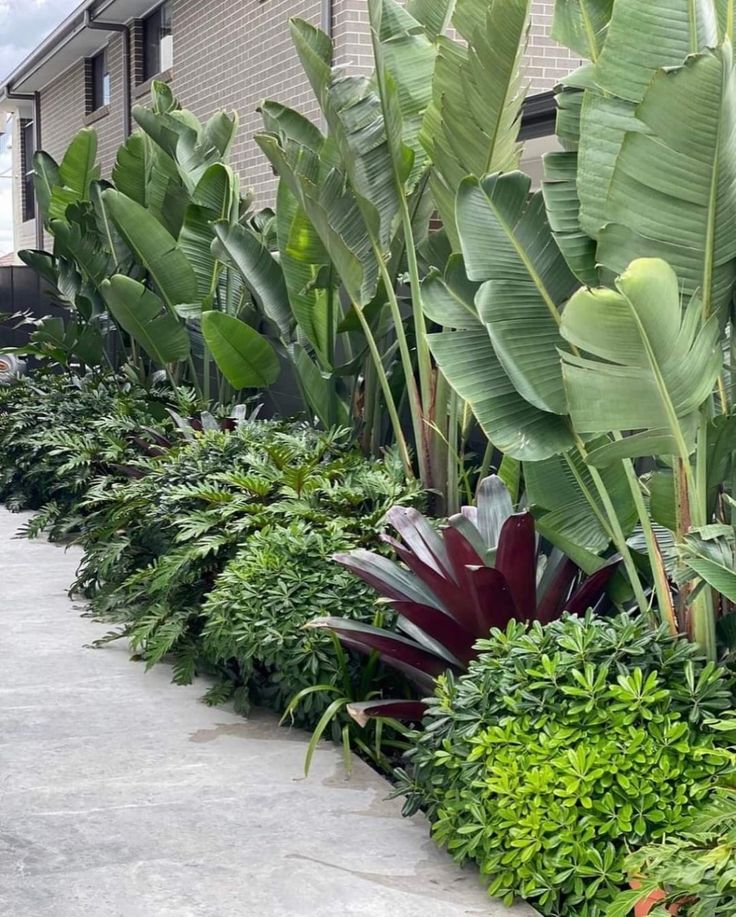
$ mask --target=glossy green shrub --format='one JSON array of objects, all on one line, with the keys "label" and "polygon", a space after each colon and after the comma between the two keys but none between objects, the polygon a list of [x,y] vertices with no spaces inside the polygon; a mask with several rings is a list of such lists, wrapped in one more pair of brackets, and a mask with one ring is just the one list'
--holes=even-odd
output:
[{"label": "glossy green shrub", "polygon": [[[356,537],[339,517],[317,531],[303,522],[273,526],[253,534],[221,574],[203,606],[203,652],[212,658],[224,660],[238,675],[253,701],[282,713],[295,693],[319,684],[338,686],[345,675],[329,633],[305,627],[316,616],[338,614],[371,623],[375,616],[375,598],[372,590],[334,562],[331,555],[356,544]],[[309,694],[293,713],[293,721],[299,726],[313,726],[333,698],[324,691]],[[351,659],[349,676],[356,679],[366,660]]]},{"label": "glossy green shrub", "polygon": [[625,881],[624,863],[627,852],[672,830],[710,789],[716,777],[733,764],[733,756],[704,721],[730,705],[733,682],[720,668],[700,662],[695,647],[623,615],[611,621],[590,615],[583,620],[569,615],[545,628],[514,623],[479,644],[483,652],[460,679],[440,678],[427,730],[419,736],[412,757],[412,775],[401,774],[408,812],[424,807],[432,819],[434,836],[460,860],[475,860],[489,880],[489,893],[511,900],[515,895],[531,900],[545,915],[602,916]]}]

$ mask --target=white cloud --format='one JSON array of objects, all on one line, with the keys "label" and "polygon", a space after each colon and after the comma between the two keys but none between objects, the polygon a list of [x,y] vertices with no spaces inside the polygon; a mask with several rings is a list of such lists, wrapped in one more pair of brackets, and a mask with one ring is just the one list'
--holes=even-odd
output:
[{"label": "white cloud", "polygon": [[[32,50],[80,4],[78,0],[6,0],[0,0],[0,80],[4,81]],[[12,248],[12,203],[11,182],[0,176],[0,255]],[[0,175],[6,172],[10,166],[5,155],[0,157]]]}]

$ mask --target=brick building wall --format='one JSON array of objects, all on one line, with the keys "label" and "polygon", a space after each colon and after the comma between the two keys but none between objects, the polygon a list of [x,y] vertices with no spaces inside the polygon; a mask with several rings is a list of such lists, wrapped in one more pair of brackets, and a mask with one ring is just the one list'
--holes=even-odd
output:
[{"label": "brick building wall", "polygon": [[[272,204],[276,182],[269,164],[252,138],[262,125],[256,106],[265,97],[282,101],[317,120],[319,111],[290,40],[288,18],[296,15],[320,26],[322,0],[185,0],[173,0],[172,21],[174,63],[171,74],[172,88],[183,104],[204,120],[218,109],[238,110],[241,126],[232,156],[233,165],[240,174],[244,188],[253,187],[259,206]],[[75,133],[85,125],[93,126],[98,133],[99,155],[103,176],[109,176],[117,148],[123,140],[123,107],[122,38],[119,34],[100,32],[100,49],[107,44],[112,98],[106,110],[89,117],[86,111],[85,63],[81,60],[41,92],[43,147],[58,160]],[[527,69],[532,93],[545,92],[580,63],[549,38],[554,1],[534,0]],[[333,0],[333,28],[336,62],[353,72],[370,73],[372,65],[366,0]],[[133,41],[134,75],[131,91],[134,105],[147,102],[148,90],[136,84],[136,68],[140,79],[140,51]],[[34,225],[16,220],[16,249],[34,244]],[[14,142],[15,200],[21,201],[20,143]]]},{"label": "brick building wall", "polygon": [[240,116],[240,129],[232,157],[233,166],[239,171],[244,188],[253,187],[259,204],[265,206],[272,203],[275,184],[270,165],[253,139],[253,134],[262,129],[262,119],[256,109],[261,99],[268,98],[284,102],[315,119],[319,117],[318,106],[304,75],[290,37],[288,20],[293,15],[320,26],[321,0],[270,0],[266,3],[251,0],[236,4],[229,0],[176,0],[173,8],[174,62],[172,87],[182,103],[203,120],[218,109],[237,110]]}]

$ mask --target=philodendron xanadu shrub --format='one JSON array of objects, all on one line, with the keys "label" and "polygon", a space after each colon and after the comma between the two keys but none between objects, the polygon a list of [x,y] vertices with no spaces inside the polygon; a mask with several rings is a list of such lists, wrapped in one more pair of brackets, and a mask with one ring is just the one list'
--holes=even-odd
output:
[{"label": "philodendron xanadu shrub", "polygon": [[533,901],[542,913],[556,917],[601,917],[626,881],[625,860],[629,851],[666,835],[691,813],[721,774],[733,768],[736,758],[725,746],[724,734],[710,728],[707,722],[732,704],[733,677],[711,663],[704,663],[693,646],[626,614],[610,620],[589,613],[585,618],[568,615],[546,626],[513,622],[479,643],[480,654],[463,677],[440,676],[423,733],[416,734],[409,772],[401,772],[401,788],[407,795],[406,812],[425,809],[433,823],[433,834],[459,861],[475,861],[488,879],[490,893],[511,901],[516,895]]},{"label": "philodendron xanadu shrub", "polygon": [[174,429],[166,407],[176,407],[184,413],[190,406],[182,402],[183,390],[176,401],[166,387],[145,388],[122,376],[100,375],[73,376],[41,372],[0,387],[0,499],[12,509],[43,510],[29,528],[32,532],[48,526],[52,537],[71,527],[76,506],[96,476],[113,474],[116,468],[156,450],[156,427],[165,434]]}]

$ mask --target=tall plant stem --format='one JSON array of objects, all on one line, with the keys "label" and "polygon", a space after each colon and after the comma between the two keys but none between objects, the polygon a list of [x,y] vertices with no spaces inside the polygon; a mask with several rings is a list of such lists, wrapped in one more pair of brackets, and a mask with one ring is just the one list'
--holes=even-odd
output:
[{"label": "tall plant stem", "polygon": [[[611,539],[622,557],[624,565],[638,605],[641,612],[644,616],[648,616],[650,612],[650,607],[637,570],[619,518],[612,500],[604,481],[597,468],[587,463],[587,451],[583,442],[580,438],[576,437],[577,448],[586,463],[604,509],[609,524],[603,528],[611,535]],[[599,517],[600,511],[585,487],[583,491],[591,506]]]},{"label": "tall plant stem", "polygon": [[[395,328],[408,399],[417,454],[419,463],[420,477],[425,486],[431,486],[428,457],[424,448],[425,438],[423,426],[423,414],[421,401],[414,374],[413,365],[399,304],[393,282],[379,250],[375,248],[375,256],[378,260],[381,276],[386,292]],[[372,338],[374,346],[376,341]]]},{"label": "tall plant stem", "polygon": [[422,302],[421,284],[414,240],[412,220],[405,194],[400,188],[400,208],[406,251],[412,298],[412,308],[415,332],[422,407],[426,413],[429,404],[429,400],[432,396],[432,369],[431,360],[427,337],[427,331]]},{"label": "tall plant stem", "polygon": [[373,333],[360,305],[353,303],[354,309],[365,335],[389,414],[400,455],[408,478],[412,479],[414,475],[410,454],[386,372]]},{"label": "tall plant stem", "polygon": [[192,379],[192,383],[199,397],[202,398],[203,394],[202,390],[191,352],[188,357],[188,365]]},{"label": "tall plant stem", "polygon": [[[708,427],[712,408],[711,401],[701,409],[696,454],[696,491],[693,495],[692,504],[692,520],[694,525],[703,526],[708,523],[707,450]],[[692,603],[692,635],[709,659],[715,660],[717,655],[716,625],[714,599],[712,589],[705,585]]]},{"label": "tall plant stem", "polygon": [[[626,459],[622,462],[640,522],[644,534],[651,567],[654,578],[655,589],[661,619],[668,625],[672,634],[676,635],[679,631],[678,623],[672,598],[672,594],[660,551],[634,466],[630,459]],[[620,434],[616,434],[615,439],[621,439]]]}]

